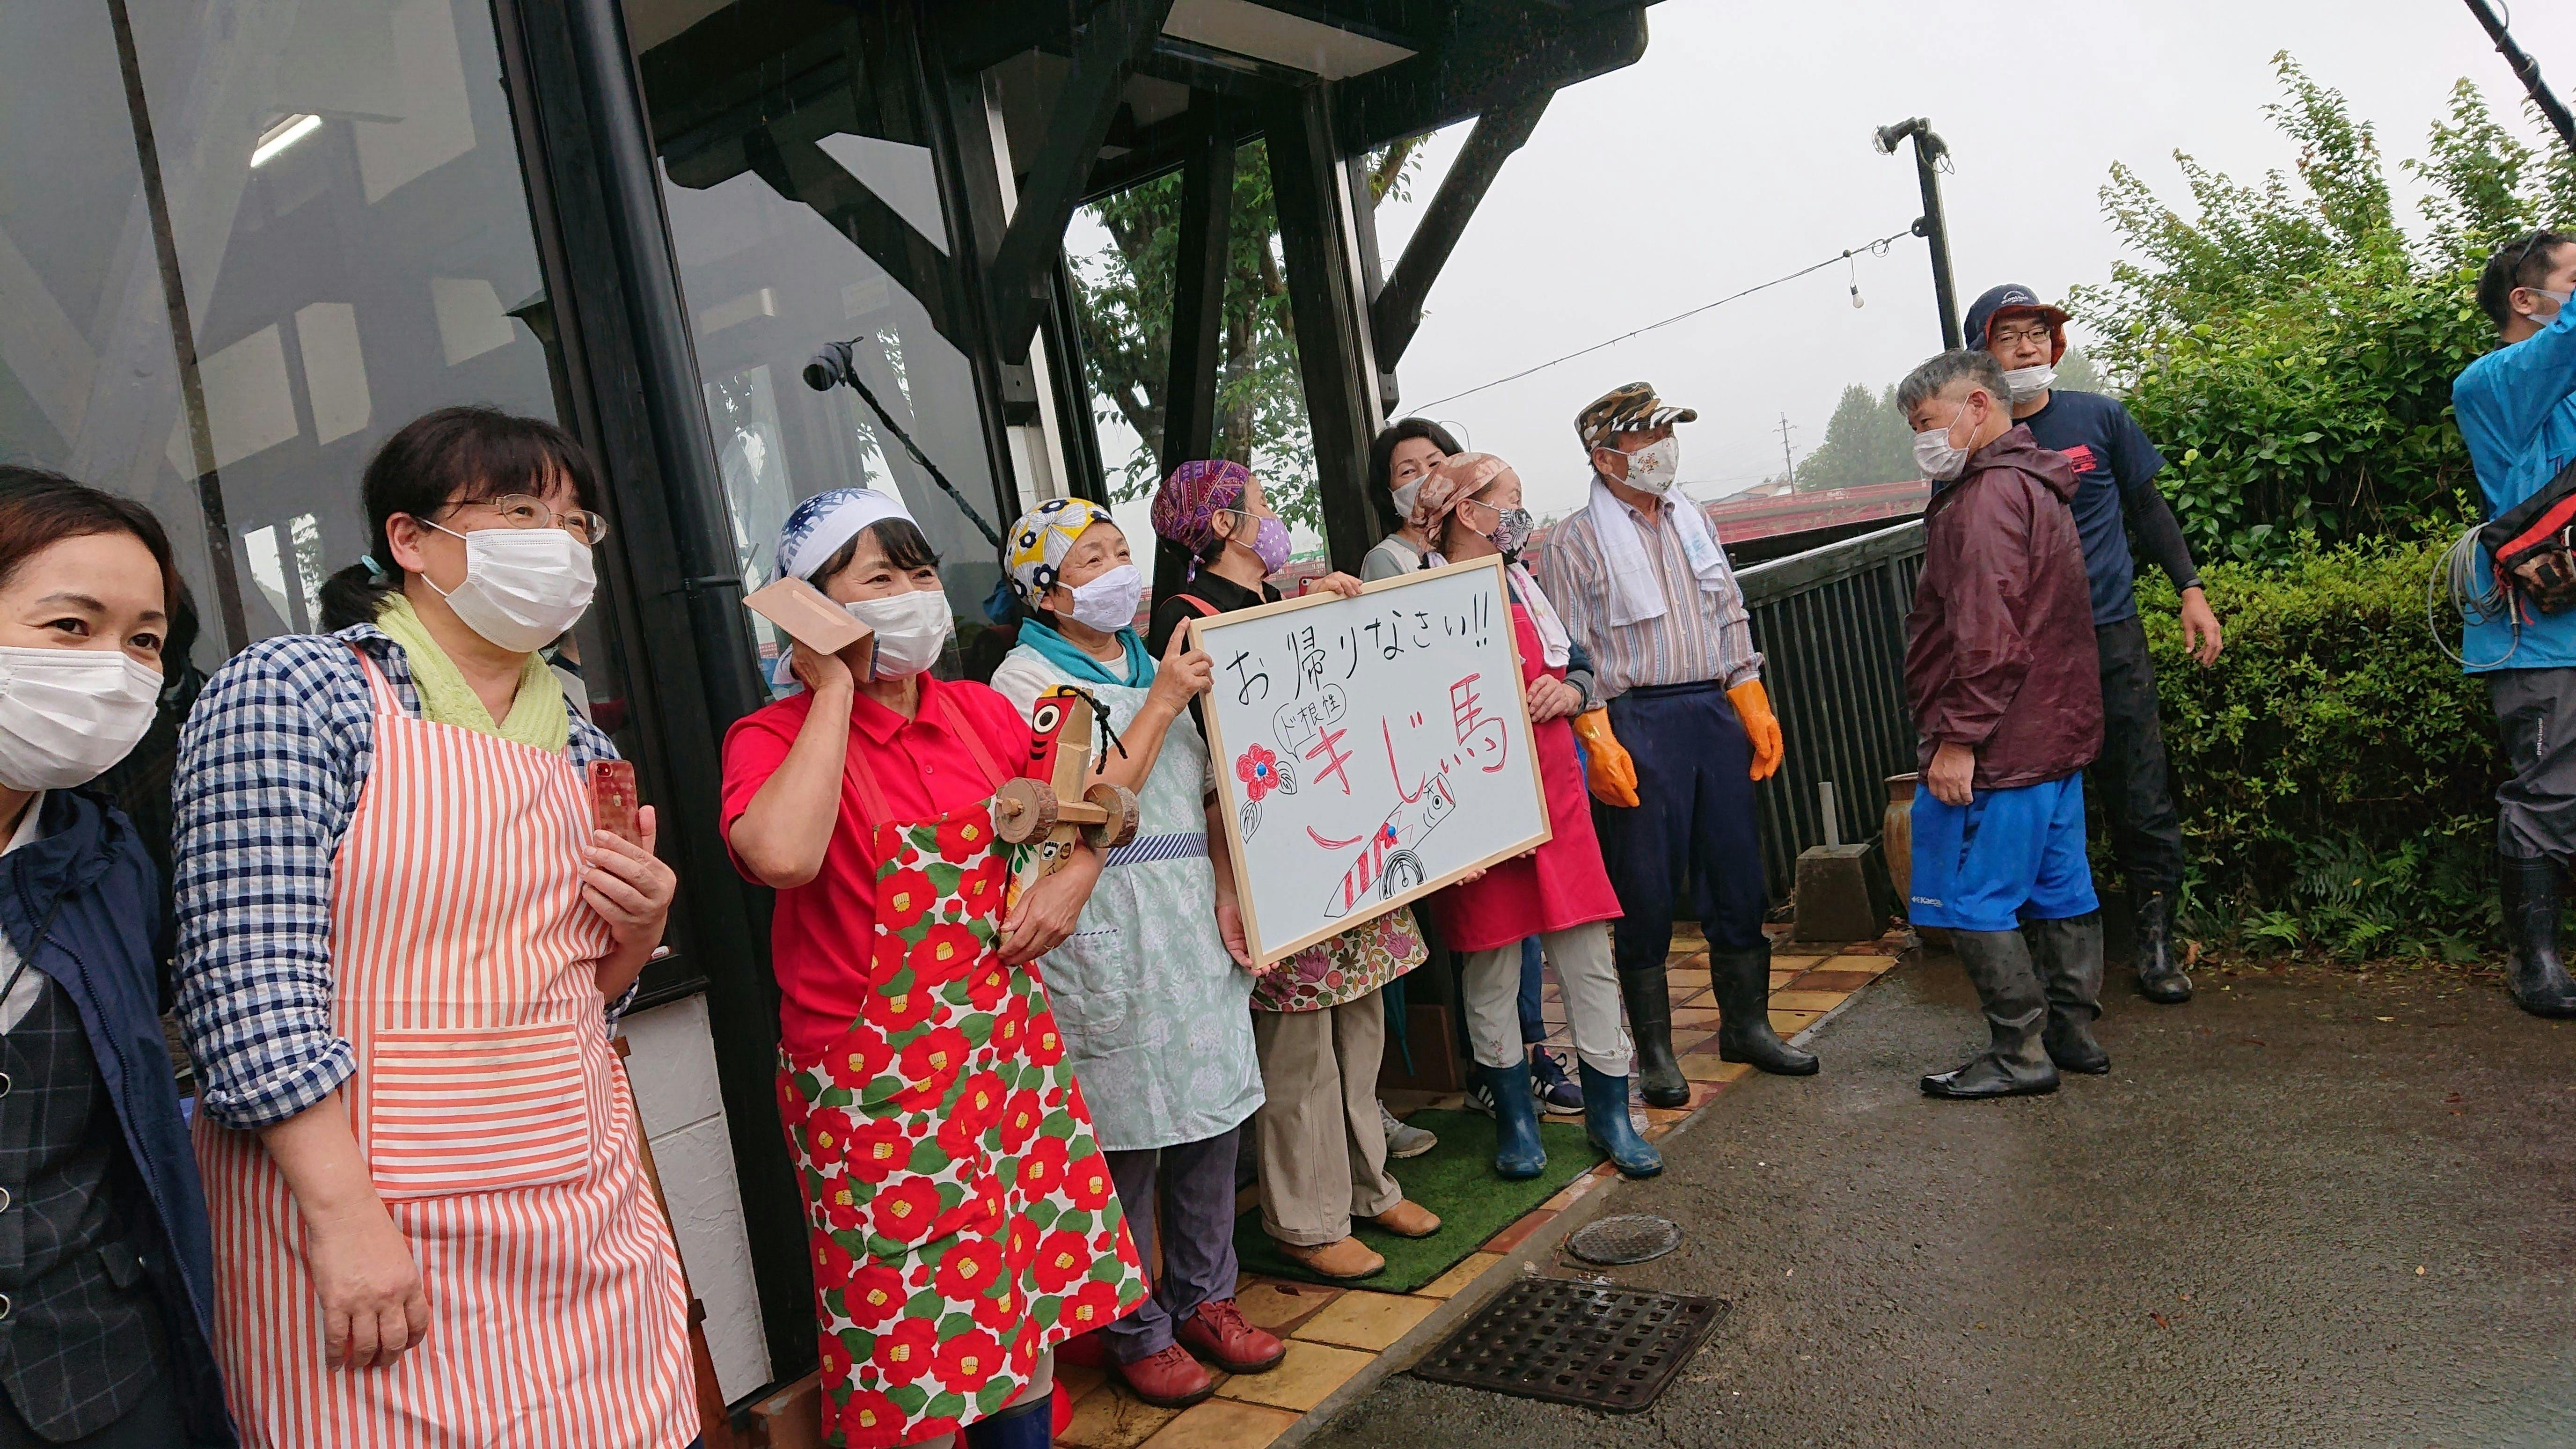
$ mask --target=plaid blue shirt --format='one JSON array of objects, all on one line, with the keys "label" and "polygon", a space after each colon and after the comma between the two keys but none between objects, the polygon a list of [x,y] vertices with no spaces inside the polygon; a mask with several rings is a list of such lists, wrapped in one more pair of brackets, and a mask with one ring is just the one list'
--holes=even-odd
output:
[{"label": "plaid blue shirt", "polygon": [[[354,1049],[334,1028],[330,906],[334,858],[372,764],[374,706],[353,643],[382,669],[408,714],[419,715],[419,699],[404,650],[372,624],[361,624],[332,635],[282,635],[255,644],[225,664],[208,682],[182,730],[174,784],[175,895],[179,922],[177,1004],[201,1086],[200,1108],[224,1127],[247,1130],[282,1122],[323,1101],[355,1071]],[[577,766],[618,756],[608,737],[574,710],[566,755]]]}]

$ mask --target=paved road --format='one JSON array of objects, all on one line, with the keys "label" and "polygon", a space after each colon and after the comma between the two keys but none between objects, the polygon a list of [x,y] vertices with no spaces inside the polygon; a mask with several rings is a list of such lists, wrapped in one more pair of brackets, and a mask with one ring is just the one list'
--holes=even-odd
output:
[{"label": "paved road", "polygon": [[2204,977],[2198,1001],[2172,1009],[2116,995],[2101,1034],[2116,1063],[2108,1078],[2072,1078],[2056,1097],[2005,1103],[1939,1104],[1918,1095],[1918,1074],[1955,1064],[1983,1035],[1957,967],[1942,959],[1893,971],[1819,1034],[1823,1077],[1741,1082],[1666,1145],[1668,1174],[1612,1193],[1607,1210],[1657,1212],[1686,1225],[1686,1246],[1662,1261],[1605,1271],[1624,1284],[1731,1299],[1734,1311],[1650,1412],[1625,1418],[1395,1378],[1342,1411],[1312,1444],[1383,1449],[1567,1449],[1624,1446],[2464,1446],[2576,1444],[2576,1028],[2523,1017],[2489,984],[2449,976],[2359,977],[2310,971]]}]

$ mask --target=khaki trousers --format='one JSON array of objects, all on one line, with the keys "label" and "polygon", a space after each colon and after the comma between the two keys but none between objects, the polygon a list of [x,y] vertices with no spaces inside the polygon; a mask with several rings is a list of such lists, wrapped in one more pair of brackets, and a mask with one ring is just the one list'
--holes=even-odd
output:
[{"label": "khaki trousers", "polygon": [[[1581,1061],[1605,1076],[1629,1076],[1634,1046],[1622,1020],[1622,1002],[1608,923],[1591,923],[1540,936],[1546,959],[1556,967],[1575,1052]],[[1462,962],[1463,997],[1471,1041],[1477,1061],[1487,1067],[1508,1067],[1527,1058],[1518,1013],[1521,949],[1517,942],[1509,947],[1466,954]]]},{"label": "khaki trousers", "polygon": [[1266,1099],[1255,1118],[1264,1230],[1277,1240],[1296,1246],[1321,1246],[1349,1236],[1353,1219],[1387,1212],[1403,1199],[1401,1189],[1386,1169],[1386,1148],[1375,1089],[1385,1046],[1385,1001],[1376,993],[1325,1010],[1285,1013],[1254,1010],[1253,1022]]}]

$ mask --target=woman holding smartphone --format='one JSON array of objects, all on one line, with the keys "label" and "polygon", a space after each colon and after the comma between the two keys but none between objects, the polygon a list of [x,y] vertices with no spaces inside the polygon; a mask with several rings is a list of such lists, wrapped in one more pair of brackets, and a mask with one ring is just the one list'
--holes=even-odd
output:
[{"label": "woman holding smartphone", "polygon": [[584,766],[616,757],[609,740],[574,711],[539,651],[570,628],[591,602],[593,548],[605,533],[587,454],[556,426],[483,408],[448,408],[417,419],[388,438],[364,473],[371,556],[325,585],[327,635],[274,637],[248,648],[210,679],[183,733],[175,787],[180,1009],[203,1085],[197,1130],[221,1285],[216,1334],[235,1416],[248,1445],[444,1446],[512,1441],[676,1449],[696,1435],[682,1283],[676,1250],[641,1173],[635,1105],[608,1038],[609,1016],[660,941],[676,882],[653,854],[653,811],[639,810],[640,845],[595,828]]},{"label": "woman holding smartphone", "polygon": [[1067,941],[1104,862],[1088,845],[1011,899],[1010,882],[1026,851],[998,841],[993,797],[1006,780],[1031,772],[1031,727],[1007,698],[987,686],[932,677],[954,625],[935,554],[898,498],[863,488],[808,497],[788,515],[775,550],[776,577],[806,580],[872,632],[839,655],[791,649],[788,663],[801,690],[739,720],[726,736],[722,829],[742,873],[777,890],[772,958],[781,991],[780,1111],[804,1191],[815,1274],[826,1440],[856,1449],[948,1445],[961,1434],[972,1449],[1030,1449],[1050,1442],[1053,1346],[1133,1311],[1147,1290],[1112,1180],[1033,960]]}]

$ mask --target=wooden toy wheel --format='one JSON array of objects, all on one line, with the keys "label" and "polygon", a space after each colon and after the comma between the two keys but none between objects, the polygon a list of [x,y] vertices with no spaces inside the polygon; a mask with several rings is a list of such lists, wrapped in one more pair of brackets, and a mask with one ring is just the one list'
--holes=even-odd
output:
[{"label": "wooden toy wheel", "polygon": [[1044,782],[1023,777],[1006,781],[997,792],[995,810],[997,834],[1007,843],[1021,844],[1043,837],[1054,829],[1059,821],[1059,801],[1051,787]]},{"label": "wooden toy wheel", "polygon": [[1097,848],[1108,850],[1123,847],[1132,841],[1138,831],[1141,815],[1139,803],[1133,791],[1112,782],[1101,781],[1090,786],[1085,800],[1104,811],[1106,818],[1101,824],[1088,827],[1088,839]]}]

